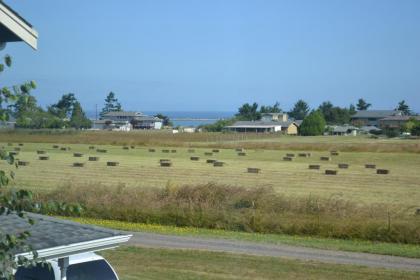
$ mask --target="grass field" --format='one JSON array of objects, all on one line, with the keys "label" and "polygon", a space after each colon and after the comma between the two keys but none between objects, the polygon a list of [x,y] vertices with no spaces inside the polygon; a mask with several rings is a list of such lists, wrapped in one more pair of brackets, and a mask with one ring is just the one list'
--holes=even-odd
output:
[{"label": "grass field", "polygon": [[115,250],[105,251],[101,253],[114,267],[122,280],[145,279],[315,279],[404,279],[420,279],[420,273],[405,272],[352,266],[323,264],[322,263],[297,261],[279,258],[260,257],[207,252],[176,250],[148,249],[129,247],[123,247]]},{"label": "grass field", "polygon": [[[150,153],[146,147],[125,150],[121,146],[111,145],[95,146],[108,152],[104,154],[91,150],[87,144],[67,144],[62,146],[71,147],[70,152],[53,149],[51,143],[25,143],[17,157],[21,160],[29,161],[29,166],[21,166],[16,172],[15,185],[37,190],[50,190],[68,183],[77,184],[93,184],[114,185],[123,184],[128,187],[164,187],[169,184],[179,185],[188,184],[202,184],[210,182],[245,187],[270,186],[279,192],[291,196],[307,196],[312,195],[327,198],[332,196],[362,203],[382,203],[402,205],[409,211],[414,207],[420,206],[420,172],[420,155],[415,153],[340,152],[340,156],[334,156],[330,162],[321,162],[319,157],[329,155],[327,151],[311,151],[305,150],[301,152],[312,152],[312,158],[296,158],[291,163],[281,160],[286,153],[291,152],[297,155],[298,151],[284,150],[247,150],[247,155],[241,157],[232,149],[223,149],[209,157],[203,154],[212,150],[208,148],[195,148],[195,153],[188,153],[187,148],[176,147],[167,149],[176,149],[177,153],[162,153],[162,147],[156,147],[156,153]],[[348,170],[340,169],[337,176],[324,176],[324,169],[337,169],[337,163],[347,163],[351,165]],[[377,164],[378,168],[390,169],[390,175],[376,175],[375,170],[364,168],[365,163]],[[169,168],[159,167],[158,160],[166,157],[172,160],[173,166]],[[227,164],[223,167],[215,167],[205,162],[208,158],[220,160]],[[38,160],[37,150],[45,150],[50,159],[46,161]],[[261,168],[262,174],[252,174],[245,172],[248,167]],[[321,170],[308,170],[308,164],[321,164]],[[100,156],[99,162],[89,162],[86,158],[91,155]],[[115,167],[106,167],[106,161],[118,161],[120,165]],[[0,143],[8,151],[13,150],[18,145],[10,146],[5,143]],[[84,162],[86,167],[72,167],[73,162]],[[85,154],[81,158],[73,157],[74,151]],[[201,156],[199,161],[190,161],[192,155]],[[0,168],[11,168],[4,162],[0,162]]]}]

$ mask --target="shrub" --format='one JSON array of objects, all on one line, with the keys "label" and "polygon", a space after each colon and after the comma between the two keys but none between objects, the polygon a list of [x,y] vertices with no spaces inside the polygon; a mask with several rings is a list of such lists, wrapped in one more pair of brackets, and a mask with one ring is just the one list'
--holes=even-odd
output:
[{"label": "shrub", "polygon": [[324,132],[326,123],[324,118],[320,112],[318,111],[313,111],[304,119],[300,127],[299,128],[299,133],[304,136],[313,136],[322,135]]}]

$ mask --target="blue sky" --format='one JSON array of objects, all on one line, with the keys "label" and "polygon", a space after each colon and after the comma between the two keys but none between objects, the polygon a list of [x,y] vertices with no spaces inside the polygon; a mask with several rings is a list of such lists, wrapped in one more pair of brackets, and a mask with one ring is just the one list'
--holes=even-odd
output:
[{"label": "blue sky", "polygon": [[39,33],[39,49],[36,53],[24,44],[9,44],[3,52],[14,56],[14,68],[2,76],[2,83],[11,84],[31,79],[37,82],[38,88],[34,93],[42,105],[54,103],[63,93],[74,92],[87,110],[94,110],[96,104],[101,107],[106,94],[112,90],[117,94],[125,109],[145,111],[234,111],[241,103],[254,102],[269,104],[279,101],[283,109],[288,110],[298,98],[303,98],[314,108],[327,99],[340,106],[346,106],[363,97],[377,109],[394,108],[399,100],[405,99],[415,111],[420,112],[420,0],[292,0],[288,1],[274,0],[207,0],[148,0],[74,0],[70,1],[44,0],[9,0],[5,1],[33,24]]}]

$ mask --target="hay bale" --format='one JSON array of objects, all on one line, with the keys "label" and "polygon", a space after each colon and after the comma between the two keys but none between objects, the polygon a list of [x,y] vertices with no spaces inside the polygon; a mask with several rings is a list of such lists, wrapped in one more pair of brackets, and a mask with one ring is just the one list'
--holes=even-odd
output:
[{"label": "hay bale", "polygon": [[218,149],[213,149],[212,152],[215,153],[219,153],[221,151]]},{"label": "hay bale", "polygon": [[23,143],[19,143],[18,146],[24,146],[24,144]]},{"label": "hay bale", "polygon": [[376,170],[377,174],[386,175],[390,173],[390,171],[386,169],[378,169]]},{"label": "hay bale", "polygon": [[238,156],[246,156],[246,153],[244,152],[240,152],[239,151]]},{"label": "hay bale", "polygon": [[160,166],[163,167],[170,167],[172,166],[172,162],[169,160],[160,160]]},{"label": "hay bale", "polygon": [[200,157],[196,156],[193,156],[189,158],[191,159],[189,160],[194,161],[199,161]]},{"label": "hay bale", "polygon": [[42,150],[37,150],[37,154],[46,154],[46,151]]},{"label": "hay bale", "polygon": [[339,154],[339,152],[337,151],[330,151],[330,155],[333,156],[338,156]]},{"label": "hay bale", "polygon": [[287,153],[286,156],[287,157],[291,158],[296,156],[294,155],[296,154],[291,153]]},{"label": "hay bale", "polygon": [[150,152],[154,152],[152,153],[156,152],[156,150],[151,148],[147,150]]},{"label": "hay bale", "polygon": [[238,152],[244,152],[244,149],[242,148],[236,148],[235,151]]},{"label": "hay bale", "polygon": [[365,168],[370,169],[376,169],[376,165],[374,164],[365,164]]},{"label": "hay bale", "polygon": [[215,161],[213,164],[214,167],[223,167],[225,163],[220,161]]},{"label": "hay bale", "polygon": [[293,161],[293,158],[291,157],[283,157],[283,161]]},{"label": "hay bale", "polygon": [[349,168],[349,164],[343,163],[339,163],[338,166],[338,168],[343,169],[348,169]]},{"label": "hay bale", "polygon": [[123,146],[124,151],[125,150],[129,150],[129,147],[127,146]]},{"label": "hay bale", "polygon": [[324,156],[319,158],[321,159],[319,160],[324,161],[331,161],[331,158],[330,157],[326,157]]},{"label": "hay bale", "polygon": [[164,149],[163,148],[162,153],[169,153],[170,151],[168,149]]},{"label": "hay bale", "polygon": [[89,146],[89,150],[94,150],[95,148],[95,146]]},{"label": "hay bale", "polygon": [[20,161],[20,160],[17,162],[18,166],[28,166],[29,164],[29,162],[27,161]]},{"label": "hay bale", "polygon": [[204,155],[208,156],[212,156],[214,154],[211,152],[205,152]]},{"label": "hay bale", "polygon": [[58,149],[60,147],[58,145],[54,145],[52,146],[54,149]]},{"label": "hay bale", "polygon": [[417,208],[415,211],[415,215],[420,215],[420,208]]},{"label": "hay bale", "polygon": [[67,148],[65,147],[61,147],[60,150],[63,151],[67,151]]},{"label": "hay bale", "polygon": [[97,149],[96,151],[99,153],[107,153],[107,150],[105,149]]},{"label": "hay bale", "polygon": [[177,150],[171,150],[171,153],[177,153]]},{"label": "hay bale", "polygon": [[108,161],[107,164],[107,166],[114,166],[112,167],[117,166],[119,165],[119,162],[113,161]]},{"label": "hay bale", "polygon": [[130,146],[131,149],[135,149],[135,146],[133,145]]},{"label": "hay bale", "polygon": [[325,170],[325,175],[337,175],[338,171],[337,173],[337,170]]},{"label": "hay bale", "polygon": [[73,156],[76,157],[83,157],[83,154],[81,153],[73,153]]},{"label": "hay bale", "polygon": [[39,160],[44,160],[42,161],[49,160],[49,156],[39,156]]},{"label": "hay bale", "polygon": [[311,153],[299,153],[298,156],[301,157],[310,157],[311,155]]},{"label": "hay bale", "polygon": [[309,165],[309,169],[315,170],[319,170],[320,169],[320,165]]},{"label": "hay bale", "polygon": [[213,163],[217,161],[218,160],[212,159],[208,159],[207,158],[206,163],[214,164]]},{"label": "hay bale", "polygon": [[195,153],[195,149],[188,149],[188,153]]},{"label": "hay bale", "polygon": [[76,163],[73,163],[73,167],[84,167],[85,163],[78,162],[74,162]]},{"label": "hay bale", "polygon": [[87,159],[90,161],[99,161],[99,157],[93,156],[91,156]]},{"label": "hay bale", "polygon": [[261,169],[259,168],[247,168],[247,172],[250,173],[260,173]]},{"label": "hay bale", "polygon": [[20,147],[16,147],[15,146],[14,151],[21,151],[21,148]]},{"label": "hay bale", "polygon": [[15,156],[19,155],[19,152],[15,151],[12,151],[10,152],[9,153],[10,156]]}]

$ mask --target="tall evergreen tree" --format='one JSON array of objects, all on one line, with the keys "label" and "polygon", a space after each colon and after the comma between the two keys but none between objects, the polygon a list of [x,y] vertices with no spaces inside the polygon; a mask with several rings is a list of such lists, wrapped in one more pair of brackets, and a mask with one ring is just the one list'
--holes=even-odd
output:
[{"label": "tall evergreen tree", "polygon": [[272,106],[266,106],[262,105],[260,108],[260,113],[279,113],[283,110],[281,110],[279,102],[277,102]]},{"label": "tall evergreen tree", "polygon": [[296,120],[303,120],[308,114],[310,109],[308,105],[304,100],[300,99],[295,103],[294,107],[290,113],[289,111],[289,116],[295,119]]},{"label": "tall evergreen tree", "polygon": [[74,105],[77,101],[74,94],[72,93],[67,93],[69,94],[64,94],[61,98],[57,103],[50,106],[49,105],[48,111],[55,116],[56,116],[62,119],[69,119],[73,110]]},{"label": "tall evergreen tree", "polygon": [[356,106],[358,111],[360,111],[367,110],[370,106],[371,108],[371,104],[366,102],[363,98],[360,98],[358,101],[358,102]]},{"label": "tall evergreen tree", "polygon": [[251,106],[249,103],[245,103],[238,109],[238,113],[235,116],[240,120],[249,121],[253,121],[261,119],[261,114],[258,110],[258,105],[257,103],[253,103]]},{"label": "tall evergreen tree", "polygon": [[403,115],[407,115],[407,116],[411,115],[411,111],[408,105],[409,104],[406,104],[405,100],[403,100],[399,102],[397,107],[396,110],[401,111]]},{"label": "tall evergreen tree", "polygon": [[74,104],[71,116],[70,122],[70,126],[77,129],[85,128],[90,128],[91,126],[91,122],[86,116],[81,106],[80,102],[76,101]]},{"label": "tall evergreen tree", "polygon": [[117,112],[122,111],[122,107],[115,95],[115,93],[111,91],[107,96],[105,100],[105,104],[100,114],[101,118],[103,118],[106,113],[113,112]]}]

